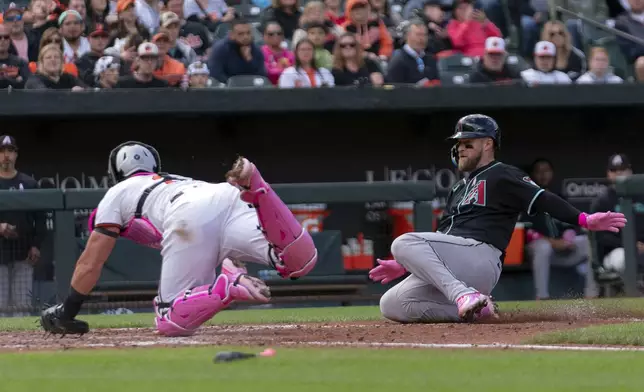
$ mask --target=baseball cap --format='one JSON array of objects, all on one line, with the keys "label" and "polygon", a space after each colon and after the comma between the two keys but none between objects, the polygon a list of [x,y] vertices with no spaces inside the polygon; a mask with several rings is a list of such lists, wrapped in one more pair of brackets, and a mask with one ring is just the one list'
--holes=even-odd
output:
[{"label": "baseball cap", "polygon": [[613,155],[609,158],[608,167],[608,171],[618,171],[630,169],[631,165],[630,161],[626,155],[619,153]]},{"label": "baseball cap", "polygon": [[176,13],[169,11],[162,13],[160,17],[160,22],[161,26],[165,28],[166,27],[175,23],[179,23],[182,21],[181,20]]},{"label": "baseball cap", "polygon": [[554,57],[556,54],[556,50],[555,46],[552,42],[546,41],[539,41],[535,46],[534,51],[534,55],[537,56],[550,56]]},{"label": "baseball cap", "polygon": [[170,38],[168,34],[164,32],[159,32],[161,33],[158,33],[153,36],[151,41],[154,43],[160,40],[164,40],[169,41]]},{"label": "baseball cap", "polygon": [[24,11],[25,10],[19,7],[14,3],[12,3],[14,2],[10,3],[6,10],[4,11],[3,15],[5,19],[11,13],[17,14],[21,16],[23,15]]},{"label": "baseball cap", "polygon": [[485,42],[485,49],[486,53],[506,53],[505,48],[505,42],[503,38],[497,37],[488,37]]},{"label": "baseball cap", "polygon": [[116,9],[117,13],[120,13],[124,11],[130,7],[135,5],[135,1],[133,0],[118,0],[117,3]]},{"label": "baseball cap", "polygon": [[89,37],[97,37],[101,36],[105,37],[109,37],[109,33],[108,31],[104,29],[102,24],[97,24],[94,29],[89,35]]},{"label": "baseball cap", "polygon": [[139,46],[137,52],[139,57],[140,56],[158,56],[158,47],[154,44],[149,42],[145,42],[140,45]]},{"label": "baseball cap", "polygon": [[98,77],[105,71],[109,69],[120,68],[120,63],[115,57],[111,56],[102,56],[96,63],[93,72],[94,76]]},{"label": "baseball cap", "polygon": [[189,65],[187,72],[188,76],[197,75],[208,75],[211,73],[210,72],[206,64],[202,62],[198,61]]},{"label": "baseball cap", "polygon": [[3,135],[1,136],[0,137],[0,149],[5,148],[10,148],[18,151],[18,147],[16,141],[14,137],[9,135]]}]

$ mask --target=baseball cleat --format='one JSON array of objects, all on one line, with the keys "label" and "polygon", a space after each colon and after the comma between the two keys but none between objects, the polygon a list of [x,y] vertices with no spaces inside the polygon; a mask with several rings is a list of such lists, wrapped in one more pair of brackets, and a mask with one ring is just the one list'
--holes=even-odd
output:
[{"label": "baseball cleat", "polygon": [[487,307],[489,301],[489,297],[477,292],[466,294],[457,299],[458,315],[460,319],[467,322],[471,322],[475,320],[475,315],[480,312]]},{"label": "baseball cleat", "polygon": [[475,313],[474,317],[475,321],[486,321],[495,320],[499,319],[498,308],[498,304],[494,303],[491,297],[488,300],[487,305],[480,310],[479,312]]}]

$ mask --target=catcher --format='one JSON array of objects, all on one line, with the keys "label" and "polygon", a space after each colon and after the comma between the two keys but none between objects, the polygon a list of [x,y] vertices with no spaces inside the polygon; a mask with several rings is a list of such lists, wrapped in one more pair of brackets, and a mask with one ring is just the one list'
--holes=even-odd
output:
[{"label": "catcher", "polygon": [[[158,295],[154,300],[156,329],[163,336],[190,336],[201,325],[236,300],[255,300],[267,303],[270,299],[270,291],[263,281],[247,275],[245,269],[235,268],[230,261],[240,259],[273,266],[283,278],[303,277],[315,267],[318,253],[311,237],[262,177],[253,163],[240,156],[226,176],[228,182],[214,184],[176,175],[161,173],[161,160],[157,151],[147,144],[131,141],[117,146],[109,155],[108,174],[115,185],[108,190],[89,220],[90,235],[85,249],[78,260],[71,282],[70,294],[62,303],[46,309],[41,316],[41,324],[45,331],[57,334],[83,334],[89,331],[89,323],[75,318],[100,276],[101,270],[120,236],[146,246],[161,249],[162,261]],[[217,276],[216,269],[225,259],[223,273]]]}]

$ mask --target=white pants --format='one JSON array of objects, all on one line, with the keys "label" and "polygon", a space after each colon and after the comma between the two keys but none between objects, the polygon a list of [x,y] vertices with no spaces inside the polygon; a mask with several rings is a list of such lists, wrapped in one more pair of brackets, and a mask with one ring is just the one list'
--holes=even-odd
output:
[{"label": "white pants", "polygon": [[268,265],[269,244],[258,227],[259,221],[255,210],[239,198],[240,190],[228,184],[209,184],[209,185],[187,190],[173,204],[165,214],[162,247],[162,267],[159,286],[160,301],[170,302],[190,288],[212,283],[216,277],[216,268],[227,258],[258,263]]},{"label": "white pants", "polygon": [[[23,308],[32,307],[31,297],[33,286],[33,266],[26,261],[19,261],[4,265],[0,265],[0,314],[10,314],[8,308],[12,306]],[[19,316],[24,315],[28,315],[28,312],[24,311],[13,314]]]}]

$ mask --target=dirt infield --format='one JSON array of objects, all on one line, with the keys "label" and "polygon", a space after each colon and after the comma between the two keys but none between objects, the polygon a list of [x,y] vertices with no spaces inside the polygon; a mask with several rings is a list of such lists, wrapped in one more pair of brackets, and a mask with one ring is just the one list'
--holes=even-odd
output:
[{"label": "dirt infield", "polygon": [[48,336],[39,331],[9,332],[0,335],[0,351],[53,350],[80,348],[112,348],[164,346],[209,345],[295,346],[331,342],[336,345],[344,343],[378,343],[477,344],[517,344],[540,333],[585,327],[590,325],[628,322],[644,318],[644,314],[611,314],[588,307],[571,307],[547,312],[506,312],[498,321],[482,324],[399,324],[387,321],[348,323],[317,323],[254,325],[224,325],[203,327],[195,335],[185,338],[166,338],[158,336],[152,328],[96,329],[83,337],[72,336],[66,337]]}]

